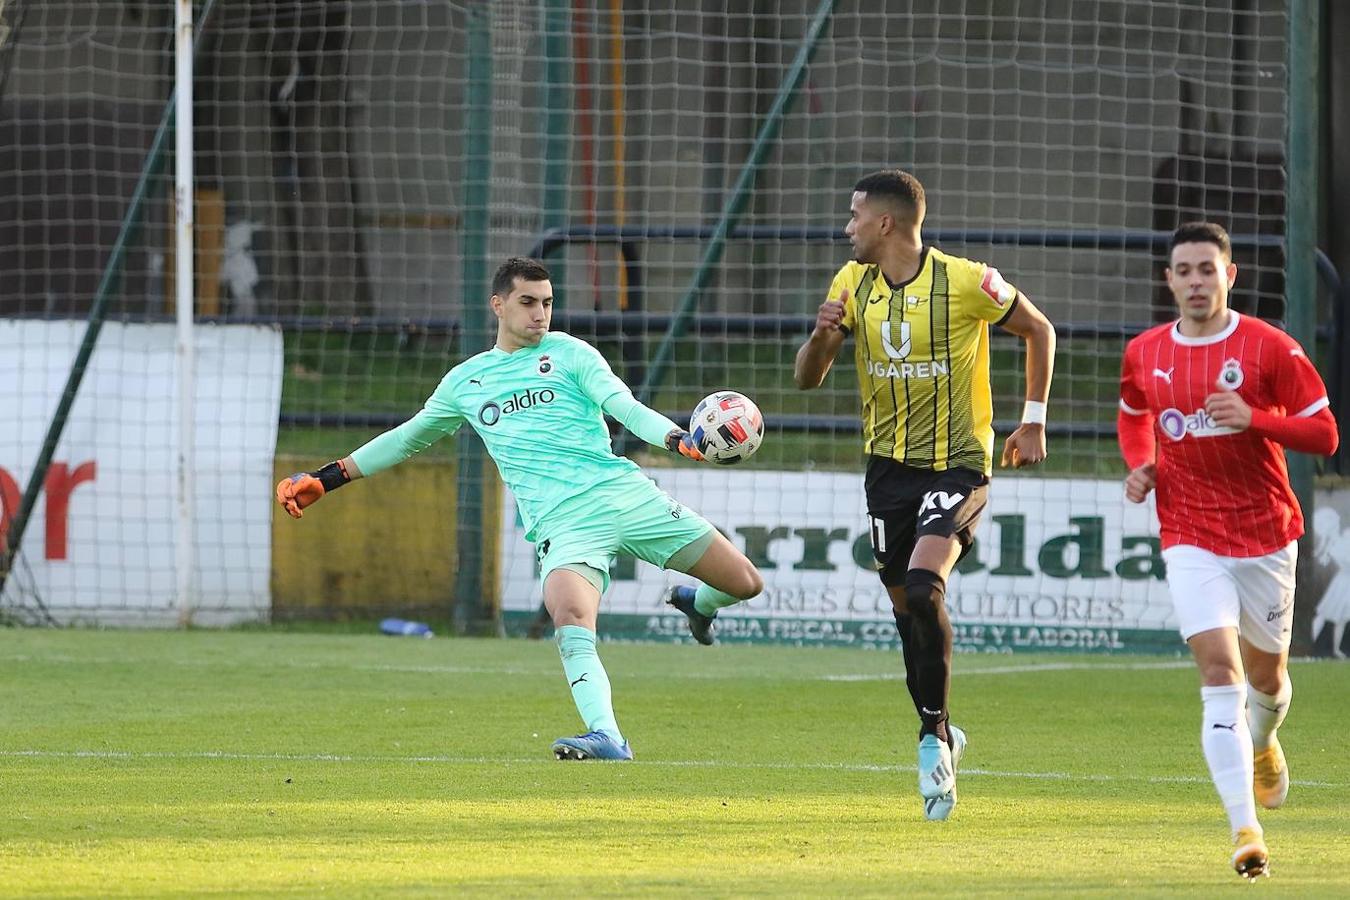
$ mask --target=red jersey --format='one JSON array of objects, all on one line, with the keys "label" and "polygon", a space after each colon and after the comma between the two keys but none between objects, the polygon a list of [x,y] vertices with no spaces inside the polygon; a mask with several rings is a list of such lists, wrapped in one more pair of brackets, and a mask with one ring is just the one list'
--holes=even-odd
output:
[{"label": "red jersey", "polygon": [[1205,396],[1220,390],[1235,390],[1250,407],[1285,416],[1312,416],[1329,405],[1324,383],[1299,344],[1285,333],[1257,319],[1231,312],[1228,326],[1218,334],[1200,338],[1185,338],[1174,323],[1152,328],[1128,342],[1122,367],[1120,407],[1126,414],[1151,416],[1158,444],[1156,500],[1162,546],[1192,545],[1226,557],[1252,557],[1274,552],[1304,534],[1303,516],[1289,481],[1283,447],[1266,437],[1217,425],[1204,409]]}]

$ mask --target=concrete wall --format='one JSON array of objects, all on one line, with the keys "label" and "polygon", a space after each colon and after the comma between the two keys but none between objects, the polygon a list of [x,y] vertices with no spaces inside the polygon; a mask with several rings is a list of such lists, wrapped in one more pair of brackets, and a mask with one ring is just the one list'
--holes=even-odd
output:
[{"label": "concrete wall", "polygon": [[[299,520],[293,520],[278,507],[273,510],[273,619],[368,618],[393,615],[449,619],[455,600],[457,497],[456,466],[450,461],[414,461],[379,474],[378,479],[359,480],[333,494]],[[491,609],[497,606],[501,486],[493,471],[485,481],[484,494],[489,507],[485,515],[483,595]],[[275,461],[276,480],[313,465],[313,459],[282,456]]]}]

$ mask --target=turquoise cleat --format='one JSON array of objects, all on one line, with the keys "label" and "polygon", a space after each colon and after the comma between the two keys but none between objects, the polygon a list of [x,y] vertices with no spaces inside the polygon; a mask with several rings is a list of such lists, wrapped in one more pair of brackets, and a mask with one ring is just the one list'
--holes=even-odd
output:
[{"label": "turquoise cleat", "polygon": [[924,808],[926,819],[933,821],[945,821],[951,814],[957,802],[957,794],[955,784],[955,775],[967,744],[967,736],[963,730],[949,724],[948,728],[952,738],[951,755],[953,778],[953,783],[950,791],[937,797],[925,799]]},{"label": "turquoise cleat", "polygon": [[933,733],[921,737],[918,748],[918,785],[920,794],[926,799],[933,799],[949,792],[955,784],[950,748]]},{"label": "turquoise cleat", "polygon": [[664,597],[665,603],[682,613],[688,618],[690,631],[695,640],[702,645],[712,645],[714,641],[714,623],[716,616],[707,616],[699,612],[695,606],[696,589],[689,586],[681,585],[669,588]]},{"label": "turquoise cleat", "polygon": [[563,760],[586,760],[591,759],[611,761],[625,761],[633,759],[633,754],[629,744],[626,740],[621,744],[605,732],[595,731],[573,737],[558,738],[551,747],[556,759]]}]

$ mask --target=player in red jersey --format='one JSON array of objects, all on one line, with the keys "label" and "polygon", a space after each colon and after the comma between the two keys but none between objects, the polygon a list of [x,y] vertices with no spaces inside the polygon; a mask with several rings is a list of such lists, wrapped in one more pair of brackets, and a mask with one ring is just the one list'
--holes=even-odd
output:
[{"label": "player in red jersey", "polygon": [[1231,864],[1249,879],[1268,872],[1268,852],[1256,813],[1256,801],[1268,809],[1282,805],[1288,788],[1288,771],[1276,733],[1290,703],[1291,685],[1287,672],[1298,538],[1304,533],[1303,515],[1289,482],[1283,449],[1327,455],[1337,450],[1338,432],[1322,380],[1299,344],[1279,329],[1228,309],[1228,295],[1237,273],[1227,233],[1216,224],[1201,222],[1184,225],[1173,234],[1166,278],[1180,311],[1180,320],[1148,330],[1129,342],[1124,355],[1117,431],[1121,450],[1130,471],[1125,483],[1126,498],[1140,504],[1155,487],[1163,556],[1180,629],[1202,674],[1202,745],[1210,772],[1229,817],[1235,847]]}]

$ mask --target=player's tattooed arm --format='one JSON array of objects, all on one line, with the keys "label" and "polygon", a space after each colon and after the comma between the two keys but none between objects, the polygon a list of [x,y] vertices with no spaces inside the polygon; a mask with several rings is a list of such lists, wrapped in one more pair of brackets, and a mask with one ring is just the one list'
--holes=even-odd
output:
[{"label": "player's tattooed arm", "polygon": [[800,390],[809,390],[820,386],[831,367],[846,336],[842,325],[849,293],[845,288],[837,299],[828,299],[819,307],[816,323],[810,336],[797,353],[794,365],[794,382]]}]

